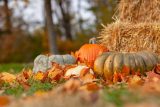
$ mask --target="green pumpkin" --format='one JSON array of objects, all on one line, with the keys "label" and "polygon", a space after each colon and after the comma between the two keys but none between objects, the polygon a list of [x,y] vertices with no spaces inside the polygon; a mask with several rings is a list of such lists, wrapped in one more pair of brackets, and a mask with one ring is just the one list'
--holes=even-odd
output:
[{"label": "green pumpkin", "polygon": [[97,58],[94,63],[94,72],[99,75],[103,76],[107,79],[111,79],[114,73],[116,72],[120,72],[122,71],[124,66],[128,67],[130,72],[128,75],[132,72],[130,71],[140,71],[141,74],[145,74],[145,72],[150,71],[155,67],[155,65],[159,63],[160,61],[157,55],[154,53],[146,51],[141,51],[143,52],[131,52],[133,53],[125,52],[108,52],[104,53],[98,57]]}]

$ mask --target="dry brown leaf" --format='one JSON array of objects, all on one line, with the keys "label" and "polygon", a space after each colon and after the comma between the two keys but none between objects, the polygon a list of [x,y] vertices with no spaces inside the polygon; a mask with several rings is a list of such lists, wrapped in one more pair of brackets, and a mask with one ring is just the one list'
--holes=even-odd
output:
[{"label": "dry brown leaf", "polygon": [[47,71],[48,72],[47,76],[48,75],[47,77],[53,82],[58,81],[62,78],[64,73],[64,69],[62,68],[63,67],[58,64],[53,62],[52,64],[52,68]]},{"label": "dry brown leaf", "polygon": [[160,75],[155,73],[156,72],[147,72],[147,79],[146,77],[147,80],[152,82],[156,82],[160,80]]},{"label": "dry brown leaf", "polygon": [[81,85],[81,84],[80,80],[75,79],[71,79],[67,81],[63,86],[63,90],[68,93],[72,93],[76,92]]},{"label": "dry brown leaf", "polygon": [[87,68],[89,67],[79,65],[73,68],[69,69],[66,71],[64,76],[66,77],[70,77],[69,78],[73,76],[75,76],[79,77],[82,70]]},{"label": "dry brown leaf", "polygon": [[130,68],[126,66],[123,66],[122,71],[122,75],[123,73],[125,77],[126,76],[130,73]]},{"label": "dry brown leaf", "polygon": [[79,88],[80,90],[89,91],[97,91],[101,88],[94,82],[90,83],[84,85]]},{"label": "dry brown leaf", "polygon": [[63,67],[64,73],[65,74],[67,70],[77,67],[77,65],[65,65],[64,69]]},{"label": "dry brown leaf", "polygon": [[84,91],[82,92],[81,93],[81,98],[83,102],[92,103],[93,104],[98,100],[99,96],[99,94],[94,92],[88,91]]},{"label": "dry brown leaf", "polygon": [[23,72],[22,73],[25,78],[25,79],[29,79],[33,74],[31,69],[27,70],[23,70]]},{"label": "dry brown leaf", "polygon": [[114,71],[113,82],[114,83],[116,83],[122,81],[122,80],[119,73],[115,72]]},{"label": "dry brown leaf", "polygon": [[160,64],[157,64],[154,70],[155,73],[160,75]]},{"label": "dry brown leaf", "polygon": [[145,80],[144,82],[144,78],[143,80],[140,76],[134,75],[135,76],[131,76],[128,81],[129,86],[133,88],[133,87],[142,86],[140,85],[144,84]]},{"label": "dry brown leaf", "polygon": [[156,76],[160,76],[154,73],[155,72],[151,72],[146,74],[149,74],[147,75],[148,77],[144,80],[146,80],[142,88],[141,88],[144,93],[146,94],[150,94],[151,93],[156,95],[160,95],[160,83],[159,85],[160,81],[159,77]]},{"label": "dry brown leaf", "polygon": [[10,102],[9,98],[6,96],[0,96],[0,107],[2,107],[8,105]]},{"label": "dry brown leaf", "polygon": [[48,76],[51,80],[58,81],[60,80],[63,74],[63,72],[62,71],[57,69],[57,70],[49,72],[48,75]]},{"label": "dry brown leaf", "polygon": [[28,74],[23,72],[17,76],[16,81],[23,86],[24,89],[27,90],[31,87],[30,86],[27,81],[29,78]]},{"label": "dry brown leaf", "polygon": [[90,70],[90,68],[83,68],[80,73],[80,77],[84,77]]},{"label": "dry brown leaf", "polygon": [[18,83],[27,82],[28,79],[25,78],[23,74],[24,73],[17,75],[16,81],[20,82]]},{"label": "dry brown leaf", "polygon": [[52,62],[52,69],[58,69],[63,70],[62,65],[61,67],[58,63]]},{"label": "dry brown leaf", "polygon": [[1,75],[0,80],[6,82],[10,82],[8,83],[15,81],[16,80],[16,76],[12,74],[5,72],[1,73]]},{"label": "dry brown leaf", "polygon": [[84,84],[86,83],[90,83],[94,81],[95,81],[95,76],[93,74],[87,73],[87,74],[83,76],[80,78]]},{"label": "dry brown leaf", "polygon": [[42,80],[41,81],[41,82],[45,82],[48,78],[48,73],[50,72],[46,71],[48,72],[45,72]]},{"label": "dry brown leaf", "polygon": [[[93,71],[88,67],[87,66],[79,65],[75,67],[67,70],[65,73],[64,78],[67,79],[74,77],[74,78],[78,78],[83,79],[87,73],[88,74],[94,75]],[[89,77],[89,79],[90,79],[90,78]]]}]

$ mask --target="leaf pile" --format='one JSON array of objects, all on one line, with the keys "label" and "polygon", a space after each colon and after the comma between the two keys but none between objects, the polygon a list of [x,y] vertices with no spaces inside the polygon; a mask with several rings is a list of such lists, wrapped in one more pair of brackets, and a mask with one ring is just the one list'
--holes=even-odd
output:
[{"label": "leaf pile", "polygon": [[[28,98],[28,100],[25,100],[24,103],[30,99],[32,99],[30,103],[32,104],[34,103],[33,99],[36,100],[36,99],[40,100],[47,95],[49,100],[53,96],[63,96],[62,98],[67,95],[67,96],[78,95],[79,101],[83,101],[91,103],[98,103],[100,99],[104,99],[105,104],[111,103],[117,106],[124,106],[124,104],[139,102],[144,101],[148,101],[148,99],[155,100],[160,97],[160,76],[157,71],[159,71],[159,65],[154,70],[157,72],[155,73],[152,71],[148,72],[146,77],[142,77],[137,73],[130,76],[126,78],[125,73],[129,70],[124,66],[124,73],[118,74],[114,74],[114,83],[108,83],[102,78],[95,75],[92,69],[84,65],[68,65],[62,66],[53,62],[52,68],[44,72],[40,71],[34,74],[31,69],[25,69],[19,74],[12,74],[4,72],[0,74],[0,93],[1,97],[0,106],[5,105],[16,102],[15,97],[20,98]],[[42,100],[43,103],[47,101]],[[138,96],[135,94],[139,93]]]}]

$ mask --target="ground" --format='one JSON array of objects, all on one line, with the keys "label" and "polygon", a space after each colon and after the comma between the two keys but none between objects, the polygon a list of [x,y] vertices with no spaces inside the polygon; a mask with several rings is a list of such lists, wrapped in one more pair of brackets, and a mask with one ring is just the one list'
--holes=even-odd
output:
[{"label": "ground", "polygon": [[[106,106],[113,107],[143,107],[141,106],[150,107],[158,107],[160,104],[160,76],[152,71],[148,72],[146,77],[140,77],[136,75],[130,76],[128,81],[117,82],[112,84],[107,84],[100,78],[92,79],[88,73],[86,77],[91,79],[89,81],[85,79],[86,73],[83,78],[81,77],[63,78],[61,77],[62,73],[58,71],[62,68],[54,68],[47,74],[44,73],[32,74],[31,68],[33,67],[29,66],[24,70],[25,64],[6,64],[0,66],[0,71],[4,71],[1,73],[0,92],[0,106],[19,107],[45,107],[43,106],[50,107],[67,107],[65,106],[73,107],[77,106],[78,107],[84,106],[85,107],[93,106],[91,107],[102,107]],[[5,79],[5,83],[2,78],[5,75],[10,78]],[[9,74],[3,74],[5,72],[9,72]],[[16,78],[15,80],[13,77],[14,75]]]}]

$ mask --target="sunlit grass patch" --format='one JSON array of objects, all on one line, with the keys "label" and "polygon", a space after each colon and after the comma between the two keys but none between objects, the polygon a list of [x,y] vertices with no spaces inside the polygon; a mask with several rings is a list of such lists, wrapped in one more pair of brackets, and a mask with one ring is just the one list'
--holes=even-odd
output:
[{"label": "sunlit grass patch", "polygon": [[4,64],[0,64],[0,72],[5,72],[14,73],[18,73],[24,69],[25,68],[32,68],[32,64],[28,64],[18,63],[8,63]]}]

